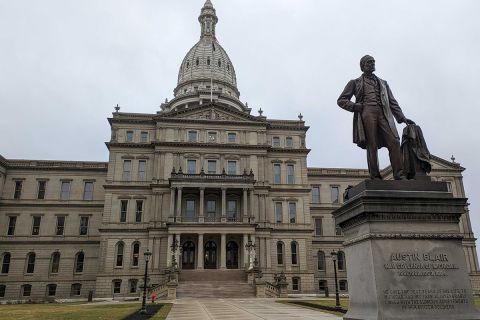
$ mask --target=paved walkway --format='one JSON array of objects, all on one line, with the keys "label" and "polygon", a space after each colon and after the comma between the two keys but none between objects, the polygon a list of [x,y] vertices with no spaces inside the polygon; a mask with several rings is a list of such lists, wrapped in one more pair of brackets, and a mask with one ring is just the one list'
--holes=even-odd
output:
[{"label": "paved walkway", "polygon": [[189,319],[200,320],[214,319],[221,320],[257,320],[261,319],[266,320],[288,320],[292,319],[299,320],[341,320],[341,318],[327,313],[280,303],[276,303],[273,299],[181,299],[175,301],[173,307],[166,320],[185,320]]}]

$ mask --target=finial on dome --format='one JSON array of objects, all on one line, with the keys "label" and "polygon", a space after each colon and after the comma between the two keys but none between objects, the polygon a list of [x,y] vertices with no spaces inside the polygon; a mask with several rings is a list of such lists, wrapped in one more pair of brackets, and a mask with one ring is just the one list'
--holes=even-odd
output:
[{"label": "finial on dome", "polygon": [[218,19],[216,15],[216,11],[213,6],[213,5],[210,0],[206,0],[205,4],[204,5],[201,10],[201,13],[198,19],[201,25],[201,37],[210,36],[214,38],[215,40],[215,26],[218,21]]},{"label": "finial on dome", "polygon": [[259,115],[262,116],[263,114],[263,110],[260,108],[258,111]]},{"label": "finial on dome", "polygon": [[300,113],[298,116],[299,120],[302,121],[303,117],[304,116]]},{"label": "finial on dome", "polygon": [[117,103],[115,107],[114,108],[116,113],[118,113],[120,109],[120,107],[118,103]]}]

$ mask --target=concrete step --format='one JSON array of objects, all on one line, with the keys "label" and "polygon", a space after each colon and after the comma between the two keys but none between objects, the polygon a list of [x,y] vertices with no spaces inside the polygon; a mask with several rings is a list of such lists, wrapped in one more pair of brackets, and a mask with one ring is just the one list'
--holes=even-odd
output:
[{"label": "concrete step", "polygon": [[179,282],[177,289],[177,297],[180,298],[250,298],[255,296],[254,287],[248,283],[232,281],[213,281],[209,282],[205,281],[190,281],[188,282]]},{"label": "concrete step", "polygon": [[179,281],[208,281],[206,282],[215,281],[230,281],[245,282],[247,278],[244,269],[225,269],[227,270],[209,269],[200,270],[181,270],[179,274]]}]

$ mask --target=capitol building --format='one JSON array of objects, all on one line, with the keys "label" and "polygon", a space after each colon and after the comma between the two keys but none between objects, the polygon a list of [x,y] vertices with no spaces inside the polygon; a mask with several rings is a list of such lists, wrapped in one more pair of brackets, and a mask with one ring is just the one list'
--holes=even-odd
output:
[{"label": "capitol building", "polygon": [[[288,294],[331,294],[335,292],[332,250],[338,253],[338,282],[340,293],[348,294],[347,259],[342,250],[342,230],[335,225],[331,212],[342,205],[345,188],[370,178],[367,169],[307,167],[308,145],[306,134],[309,128],[302,119],[271,119],[260,113],[254,115],[248,106],[240,101],[234,64],[215,37],[218,19],[212,3],[207,0],[199,13],[200,39],[188,52],[179,65],[178,79],[173,98],[148,114],[116,110],[109,119],[111,138],[106,144],[109,152],[108,162],[27,160],[0,158],[0,302],[12,300],[84,299],[88,297],[121,299],[140,296],[145,267],[144,252],[148,249],[152,254],[148,267],[149,283],[159,288],[169,280],[172,265],[178,267],[177,297],[228,296],[254,296],[254,287],[247,275],[253,264],[263,275],[262,280],[273,283],[275,275],[285,273]],[[463,168],[457,163],[432,156],[432,180],[445,181],[454,197],[466,197],[462,180]],[[480,275],[474,237],[467,207],[460,221],[465,259],[474,292],[480,292]],[[392,179],[390,167],[381,171],[385,179]],[[348,261],[348,268],[355,267],[355,261]]]}]

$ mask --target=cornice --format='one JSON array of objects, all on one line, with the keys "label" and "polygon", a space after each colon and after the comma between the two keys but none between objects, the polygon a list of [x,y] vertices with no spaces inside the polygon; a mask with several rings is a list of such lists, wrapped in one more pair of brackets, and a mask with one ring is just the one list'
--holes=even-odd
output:
[{"label": "cornice", "polygon": [[104,203],[103,201],[95,203],[90,203],[86,201],[82,204],[81,200],[77,201],[66,201],[46,202],[42,202],[45,200],[18,200],[0,199],[0,207],[30,207],[53,208],[57,207],[62,208],[99,208],[99,209],[104,207]]},{"label": "cornice", "polygon": [[107,171],[108,167],[108,162],[100,162],[78,161],[47,160],[37,160],[15,159],[6,159],[2,157],[4,161],[4,164],[7,169],[35,170],[56,170],[83,171]]},{"label": "cornice", "polygon": [[292,148],[275,148],[271,146],[268,147],[268,152],[272,152],[287,153],[307,154],[311,151],[311,149],[303,148],[304,149]]},{"label": "cornice", "polygon": [[[10,245],[15,244],[28,244],[41,245],[46,244],[44,245],[49,245],[56,244],[54,245],[73,244],[92,244],[99,245],[101,241],[97,240],[65,240],[61,237],[58,238],[60,239],[43,240],[39,239],[25,240],[15,240],[13,237],[12,240],[0,240],[0,244],[6,244]],[[34,237],[36,236],[32,236],[32,238]]]}]

